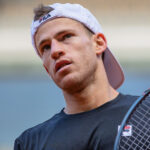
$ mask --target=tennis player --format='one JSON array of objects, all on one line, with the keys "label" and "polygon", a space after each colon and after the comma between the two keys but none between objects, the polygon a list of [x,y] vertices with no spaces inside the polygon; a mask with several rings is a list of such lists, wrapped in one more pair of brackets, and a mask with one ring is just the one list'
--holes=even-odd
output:
[{"label": "tennis player", "polygon": [[[99,23],[90,11],[78,4],[72,4],[68,3],[64,4],[56,3],[48,6],[41,6],[35,9],[35,14],[31,29],[32,42],[37,55],[40,57],[44,67],[51,78],[62,91],[66,102],[66,106],[51,118],[44,122],[23,132],[15,141],[14,150],[112,150],[119,126],[123,117],[131,105],[137,97],[120,93],[117,90],[122,84],[124,80],[124,75],[121,67],[115,57],[107,46],[107,42],[105,36]],[[127,131],[127,136],[131,131],[132,128]]]}]

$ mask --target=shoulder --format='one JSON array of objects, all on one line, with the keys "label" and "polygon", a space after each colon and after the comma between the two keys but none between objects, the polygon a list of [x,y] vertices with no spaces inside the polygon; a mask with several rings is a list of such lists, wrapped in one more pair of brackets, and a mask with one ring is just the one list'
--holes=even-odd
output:
[{"label": "shoulder", "polygon": [[138,99],[139,96],[132,95],[124,94],[120,93],[119,100],[123,105],[130,105],[131,104]]},{"label": "shoulder", "polygon": [[[25,149],[29,149],[31,148],[25,146],[30,146],[31,142],[32,143],[38,142],[36,141],[39,140],[45,137],[49,131],[52,131],[55,127],[57,123],[58,125],[60,120],[61,122],[62,117],[62,113],[58,113],[48,120],[35,126],[28,129],[21,133],[21,135],[15,140],[15,144],[14,147],[25,147],[21,149],[20,150]],[[16,148],[15,150],[19,150],[19,149]]]},{"label": "shoulder", "polygon": [[140,96],[128,95],[120,93],[119,94],[114,100],[110,101],[109,107],[108,107],[111,111],[116,112],[126,112],[130,107],[138,98]]}]

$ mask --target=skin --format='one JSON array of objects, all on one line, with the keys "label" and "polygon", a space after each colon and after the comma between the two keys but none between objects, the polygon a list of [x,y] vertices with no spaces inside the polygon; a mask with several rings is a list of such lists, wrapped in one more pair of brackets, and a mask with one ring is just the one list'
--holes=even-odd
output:
[{"label": "skin", "polygon": [[35,43],[41,58],[44,66],[46,70],[55,83],[61,88],[65,98],[66,104],[66,108],[64,109],[65,113],[69,114],[73,114],[91,110],[98,107],[107,102],[115,98],[118,94],[118,92],[110,86],[107,77],[101,56],[107,47],[107,43],[104,35],[100,33],[96,34],[92,34],[80,23],[74,20],[67,18],[59,18],[52,20],[45,23],[39,28],[35,36]]}]

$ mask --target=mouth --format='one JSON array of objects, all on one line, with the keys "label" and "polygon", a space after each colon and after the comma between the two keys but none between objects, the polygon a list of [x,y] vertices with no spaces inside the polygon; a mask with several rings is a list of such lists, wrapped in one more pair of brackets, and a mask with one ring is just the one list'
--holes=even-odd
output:
[{"label": "mouth", "polygon": [[66,67],[66,66],[71,64],[71,62],[67,60],[60,60],[60,61],[56,63],[55,68],[55,72],[57,72],[61,69],[65,67]]}]

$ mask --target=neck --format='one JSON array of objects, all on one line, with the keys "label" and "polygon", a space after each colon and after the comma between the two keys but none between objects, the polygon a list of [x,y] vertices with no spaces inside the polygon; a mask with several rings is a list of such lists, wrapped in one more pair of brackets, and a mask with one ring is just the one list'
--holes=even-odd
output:
[{"label": "neck", "polygon": [[106,74],[104,70],[103,74],[97,74],[97,75],[94,79],[94,81],[88,83],[79,89],[75,92],[74,93],[66,91],[63,91],[64,96],[66,101],[66,108],[64,109],[65,113],[70,114],[74,114],[83,112],[91,110],[96,108],[113,99],[117,97],[118,93],[115,89],[112,88],[108,82]]}]

